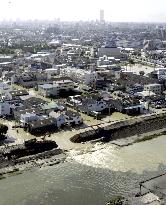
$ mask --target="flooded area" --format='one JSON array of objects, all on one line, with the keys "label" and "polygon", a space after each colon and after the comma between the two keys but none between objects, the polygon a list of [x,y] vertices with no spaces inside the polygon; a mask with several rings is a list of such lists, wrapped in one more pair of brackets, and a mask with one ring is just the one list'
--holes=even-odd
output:
[{"label": "flooded area", "polygon": [[[90,126],[102,123],[107,123],[105,122],[113,123],[116,121],[128,119],[132,118],[131,117],[124,114],[117,112],[115,112],[111,115],[106,117],[101,120],[94,120],[94,118],[83,114],[82,115],[83,118],[85,123],[80,127],[70,128],[71,127],[66,127],[62,129],[59,129],[55,132],[49,135],[49,138],[46,134],[45,139],[52,140],[56,141],[60,148],[62,149],[66,149],[68,150],[77,148],[79,149],[83,149],[85,146],[86,145],[80,144],[75,144],[70,141],[70,138],[74,135],[80,133],[80,130],[83,130]],[[12,128],[12,127],[17,125],[17,123],[13,120],[8,120],[0,119],[0,123],[4,124],[8,126],[8,130],[7,134],[8,138],[6,141],[12,145],[16,144],[20,144],[24,143],[24,141],[31,139],[33,139],[35,136],[26,131],[25,132],[23,128]],[[90,143],[86,143],[88,144],[86,146],[91,147],[92,147]],[[40,136],[43,137],[43,136],[44,135]],[[37,138],[40,139],[40,137]]]},{"label": "flooded area", "polygon": [[0,181],[0,205],[28,205],[32,204],[35,205],[44,204],[54,205],[52,204],[61,205],[83,205],[87,204],[92,205],[102,205],[114,195],[121,194],[126,196],[138,191],[138,183],[143,180],[157,175],[166,171],[166,152],[165,148],[166,146],[165,135],[152,140],[135,144],[127,147],[120,148],[110,144],[95,144],[94,146],[86,148],[86,143],[84,150],[70,150],[69,155],[66,162],[50,167],[35,168],[30,171],[24,172],[19,175],[8,177]]}]

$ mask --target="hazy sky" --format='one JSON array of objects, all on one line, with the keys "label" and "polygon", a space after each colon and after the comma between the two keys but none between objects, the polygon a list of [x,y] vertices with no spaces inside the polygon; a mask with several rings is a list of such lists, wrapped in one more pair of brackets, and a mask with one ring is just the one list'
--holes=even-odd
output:
[{"label": "hazy sky", "polygon": [[105,20],[112,21],[141,21],[152,22],[150,21],[157,22],[166,22],[166,0],[0,0],[0,20],[5,19],[20,19],[24,20],[31,19],[53,19],[58,17],[62,20],[92,20],[99,19],[99,10],[104,8],[105,14]]}]

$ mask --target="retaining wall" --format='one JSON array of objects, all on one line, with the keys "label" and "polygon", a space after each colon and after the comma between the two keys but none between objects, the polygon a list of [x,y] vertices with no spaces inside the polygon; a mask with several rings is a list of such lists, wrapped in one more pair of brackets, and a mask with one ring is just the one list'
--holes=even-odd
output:
[{"label": "retaining wall", "polygon": [[88,131],[82,131],[81,133],[74,135],[71,139],[72,142],[74,142],[78,143],[96,139],[103,138],[109,141],[110,140],[114,140],[131,136],[142,134],[148,132],[166,128],[166,113],[163,113],[159,114],[155,114],[138,117],[139,118],[127,120],[114,123],[110,123],[102,124],[94,127],[90,127]]}]

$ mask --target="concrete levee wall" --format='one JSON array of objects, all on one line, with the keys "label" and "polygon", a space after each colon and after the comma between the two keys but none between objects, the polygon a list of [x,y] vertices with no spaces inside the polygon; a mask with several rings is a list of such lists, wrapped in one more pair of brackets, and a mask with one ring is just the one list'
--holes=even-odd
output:
[{"label": "concrete levee wall", "polygon": [[119,122],[112,124],[110,123],[98,125],[95,130],[93,128],[93,134],[89,132],[82,132],[76,135],[71,138],[71,141],[76,143],[83,142],[100,138],[102,137],[108,140],[112,140],[129,137],[132,136],[141,134],[152,131],[159,130],[165,128],[166,128],[166,113],[160,113],[162,114],[155,115],[145,116],[138,118]]},{"label": "concrete levee wall", "polygon": [[110,130],[111,138],[112,139],[124,138],[127,137],[132,136],[137,134],[137,135],[152,131],[161,129],[166,127],[166,118],[164,119],[154,119],[146,121],[144,121],[131,125],[123,127],[118,128],[120,129],[114,130]]}]

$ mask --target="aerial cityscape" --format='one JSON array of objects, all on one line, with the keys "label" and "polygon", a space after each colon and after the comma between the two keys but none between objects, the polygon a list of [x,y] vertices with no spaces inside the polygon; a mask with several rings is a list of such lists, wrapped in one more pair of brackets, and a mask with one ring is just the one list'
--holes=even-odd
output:
[{"label": "aerial cityscape", "polygon": [[96,2],[80,1],[80,5],[74,0],[68,2],[34,1],[33,7],[32,2],[16,0],[6,1],[2,0],[2,12],[0,16],[0,168],[0,205],[132,205],[166,205],[166,62],[166,25],[165,4],[163,0],[158,1],[163,4],[160,8],[156,8],[154,2],[147,0],[139,15],[140,4],[129,0],[125,3],[119,0],[111,4],[106,0],[102,2]]}]

